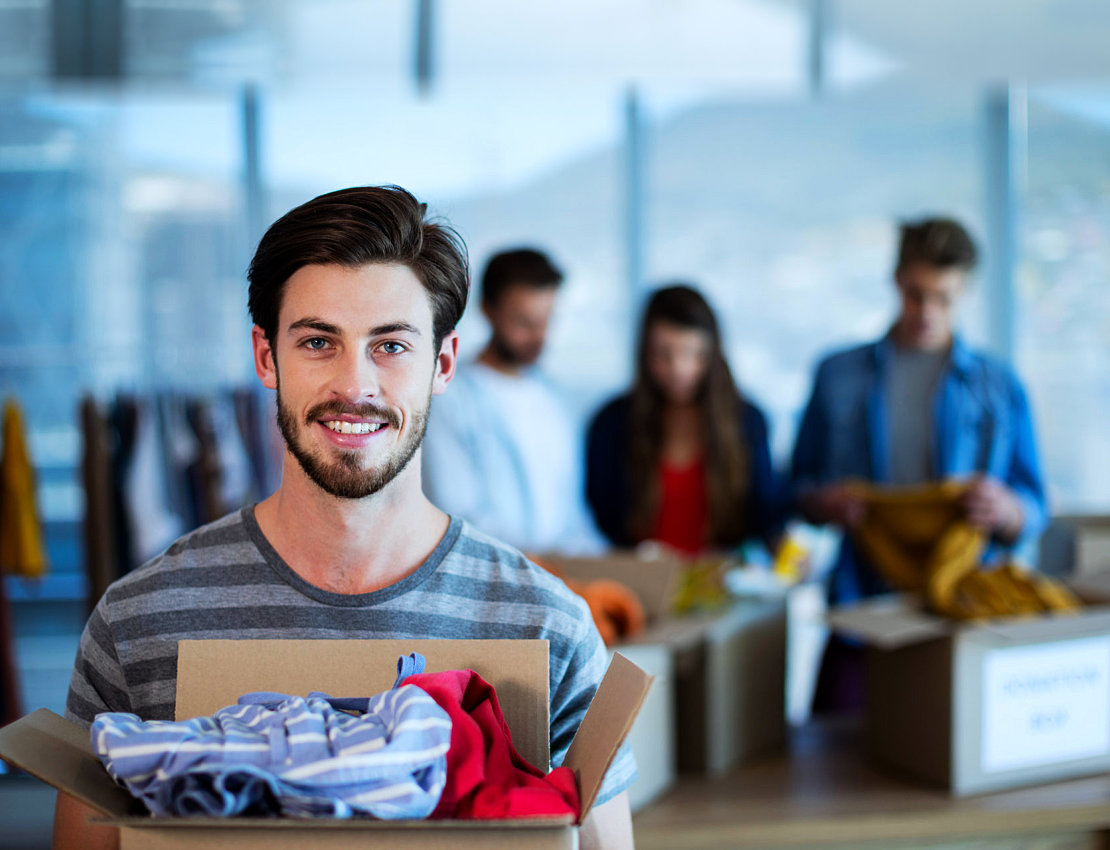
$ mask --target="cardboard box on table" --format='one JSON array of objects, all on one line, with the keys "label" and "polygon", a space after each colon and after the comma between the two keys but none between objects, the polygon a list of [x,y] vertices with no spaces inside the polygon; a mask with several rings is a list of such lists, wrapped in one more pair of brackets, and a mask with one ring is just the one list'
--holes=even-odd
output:
[{"label": "cardboard box on table", "polygon": [[[676,726],[674,696],[674,654],[671,647],[660,643],[648,642],[618,646],[617,650],[653,677],[654,682],[626,739],[637,762],[638,777],[629,790],[629,802],[633,812],[641,809],[668,789],[676,779]],[[629,551],[594,558],[551,555],[542,557],[543,562],[560,570],[566,577],[582,581],[603,578],[619,581],[635,593],[644,609],[649,626],[668,615],[672,596],[678,581],[681,562],[673,558],[642,559]]]},{"label": "cardboard box on table", "polygon": [[1110,770],[1110,606],[1091,607],[1072,615],[998,619],[979,624],[954,622],[922,612],[909,597],[882,597],[831,611],[828,622],[835,632],[862,640],[867,646],[866,746],[872,759],[897,771],[944,787],[957,796],[1005,789]]},{"label": "cardboard box on table", "polygon": [[[409,848],[575,848],[579,830],[572,818],[534,818],[496,821],[398,821],[272,818],[153,818],[124,790],[115,785],[92,752],[87,731],[43,708],[0,730],[0,757],[98,810],[108,822],[120,827],[121,850],[176,848],[325,848],[336,850],[374,845]],[[426,656],[428,672],[470,668],[494,686],[518,751],[535,766],[549,764],[548,646],[546,641],[349,640],[321,641],[246,640],[242,641],[182,641],[179,646],[177,719],[206,715],[235,702],[242,693],[261,690],[305,695],[315,689],[337,696],[366,696],[392,687],[398,657],[414,651]],[[584,818],[593,803],[605,773],[649,689],[652,678],[620,656],[615,656],[563,763],[577,774]]]},{"label": "cardboard box on table", "polygon": [[[785,600],[737,599],[718,611],[672,617],[671,603],[681,579],[682,561],[673,557],[640,558],[628,551],[595,558],[543,558],[574,579],[609,578],[625,583],[639,598],[647,616],[647,629],[618,647],[664,682],[670,682],[670,691],[658,686],[646,703],[629,739],[640,766],[640,779],[633,788],[636,803],[669,787],[677,771],[718,775],[754,756],[781,746],[785,741],[786,609]],[[663,744],[673,748],[673,759],[660,759]]]}]

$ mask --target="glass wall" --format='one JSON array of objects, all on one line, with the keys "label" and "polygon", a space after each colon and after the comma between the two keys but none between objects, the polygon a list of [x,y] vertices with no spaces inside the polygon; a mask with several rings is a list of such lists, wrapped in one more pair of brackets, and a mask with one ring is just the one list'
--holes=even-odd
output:
[{"label": "glass wall", "polygon": [[[568,273],[545,362],[586,414],[630,379],[633,329],[646,290],[665,281],[686,280],[703,287],[721,315],[737,380],[771,416],[775,456],[784,466],[817,359],[825,351],[883,334],[895,306],[890,274],[898,220],[937,211],[961,217],[983,241],[982,100],[979,91],[899,82],[813,99],[792,96],[771,100],[692,89],[668,102],[645,87],[643,214],[644,287],[638,292],[629,284],[625,237],[626,91],[604,86],[462,80],[422,98],[400,73],[386,76],[369,109],[351,108],[368,97],[364,87],[335,84],[326,95],[293,87],[261,88],[261,156],[266,222],[317,193],[356,183],[398,182],[414,190],[464,233],[476,277],[491,251],[527,243],[547,248]],[[75,412],[80,396],[163,388],[198,390],[252,383],[244,272],[253,247],[246,221],[242,92],[162,90],[7,94],[0,103],[0,210],[6,235],[0,245],[0,387],[25,407],[56,572],[78,570],[83,496],[76,473],[81,447]],[[1099,120],[1099,92],[1032,94],[1019,234],[1017,367],[1031,390],[1053,502],[1058,510],[1090,511],[1110,508],[1110,488],[1098,471],[1110,461],[1098,429],[1108,398],[1110,304],[1102,286],[1110,266],[1108,122]],[[963,331],[976,345],[986,342],[982,288],[976,280],[963,306]],[[464,357],[473,355],[484,342],[485,326],[473,302],[461,327]]]},{"label": "glass wall", "polygon": [[36,593],[78,594],[81,587],[70,579],[82,566],[80,531],[86,503],[79,475],[82,444],[76,411],[84,393],[105,401],[118,392],[141,392],[168,386],[188,390],[242,383],[251,375],[243,277],[247,256],[238,176],[238,117],[235,99],[164,93],[141,96],[53,92],[4,97],[0,102],[0,207],[4,233],[0,253],[0,392],[19,401],[24,413],[53,573]]},{"label": "glass wall", "polygon": [[[806,400],[816,360],[832,348],[876,339],[887,330],[897,307],[891,275],[899,221],[929,214],[948,214],[963,220],[983,244],[978,93],[966,90],[912,85],[904,82],[829,97],[770,103],[715,98],[653,127],[650,137],[646,233],[649,281],[687,280],[702,288],[721,315],[732,367],[740,385],[771,417],[774,454],[786,465],[797,421]],[[973,286],[962,307],[962,329],[974,343],[982,340],[981,288]]]},{"label": "glass wall", "polygon": [[1028,109],[1028,138],[1016,284],[1017,312],[1017,363],[1030,388],[1054,507],[1061,512],[1110,512],[1110,446],[1104,425],[1110,416],[1110,220],[1110,88],[1096,87],[1031,92]]}]

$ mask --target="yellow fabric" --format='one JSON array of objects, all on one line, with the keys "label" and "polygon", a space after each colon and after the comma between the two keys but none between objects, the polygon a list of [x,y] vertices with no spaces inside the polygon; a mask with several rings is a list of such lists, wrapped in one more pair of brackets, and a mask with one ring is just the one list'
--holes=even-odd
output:
[{"label": "yellow fabric", "polygon": [[925,591],[933,576],[944,587],[977,566],[986,539],[964,520],[964,512],[959,501],[967,486],[959,482],[946,482],[903,488],[881,487],[861,482],[853,485],[867,506],[864,520],[852,532],[854,542],[887,581],[899,590]]},{"label": "yellow fabric", "polygon": [[911,488],[883,488],[860,482],[853,485],[868,507],[864,521],[851,532],[855,543],[887,581],[897,589],[921,593],[930,611],[959,620],[1072,610],[1080,606],[1077,598],[1061,584],[1050,578],[1025,572],[1011,562],[990,570],[978,568],[987,541],[985,535],[968,524],[960,500],[968,485],[953,480]]},{"label": "yellow fabric", "polygon": [[4,406],[2,454],[0,458],[0,571],[30,577],[40,577],[45,573],[47,565],[36,506],[33,471],[26,442],[22,415],[16,403],[9,399]]},{"label": "yellow fabric", "polygon": [[721,608],[731,599],[723,579],[727,562],[725,558],[694,560],[682,568],[671,602],[671,612],[677,615],[683,615],[704,611],[711,611]]}]

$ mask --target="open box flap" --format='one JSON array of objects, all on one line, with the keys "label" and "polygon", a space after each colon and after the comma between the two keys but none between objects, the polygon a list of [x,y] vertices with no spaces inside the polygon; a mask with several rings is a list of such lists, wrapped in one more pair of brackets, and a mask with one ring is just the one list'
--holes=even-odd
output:
[{"label": "open box flap", "polygon": [[63,790],[99,812],[110,817],[146,816],[146,810],[141,803],[113,781],[93,752],[88,731],[47,709],[42,708],[0,729],[0,758],[58,789]]},{"label": "open box flap", "polygon": [[895,595],[874,598],[832,609],[827,616],[828,625],[836,633],[861,640],[870,645],[885,649],[894,649],[951,634],[951,621],[923,612],[910,598]]},{"label": "open box flap", "polygon": [[[1074,613],[1062,613],[1001,617],[980,621],[960,621],[937,616],[921,610],[919,601],[908,595],[887,595],[835,608],[826,615],[830,628],[836,633],[856,638],[881,649],[895,649],[943,636],[990,636],[1004,641],[1029,642],[1083,634],[1103,634],[1110,628],[1110,607],[1104,605],[1090,606]],[[1093,594],[1080,594],[1089,600],[1095,598]]]},{"label": "open box flap", "polygon": [[976,631],[981,634],[989,634],[1007,641],[1020,642],[1030,642],[1088,635],[1104,635],[1110,632],[1110,609],[1105,606],[1083,608],[1075,612],[1053,612],[1031,616],[999,618],[975,625]]},{"label": "open box flap", "polygon": [[581,805],[580,822],[585,819],[596,799],[606,772],[631,728],[654,679],[618,652],[614,655],[564,759],[563,765],[573,770],[578,782]]}]

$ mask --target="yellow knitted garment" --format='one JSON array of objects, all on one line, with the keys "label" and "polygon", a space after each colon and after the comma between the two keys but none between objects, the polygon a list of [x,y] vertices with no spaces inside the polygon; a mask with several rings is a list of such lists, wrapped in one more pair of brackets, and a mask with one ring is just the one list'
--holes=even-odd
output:
[{"label": "yellow knitted garment", "polygon": [[1067,588],[1048,577],[1030,574],[1010,562],[990,570],[979,569],[980,560],[987,542],[986,535],[968,524],[960,500],[968,485],[957,481],[946,481],[915,487],[903,488],[879,487],[862,482],[852,484],[868,507],[864,521],[852,531],[853,541],[884,578],[897,589],[922,593],[927,607],[940,615],[961,619],[1073,610],[1080,604]]},{"label": "yellow knitted garment", "polygon": [[2,455],[0,459],[0,571],[30,577],[39,577],[45,573],[47,566],[36,506],[33,470],[27,448],[22,415],[16,403],[9,399],[4,407]]}]

